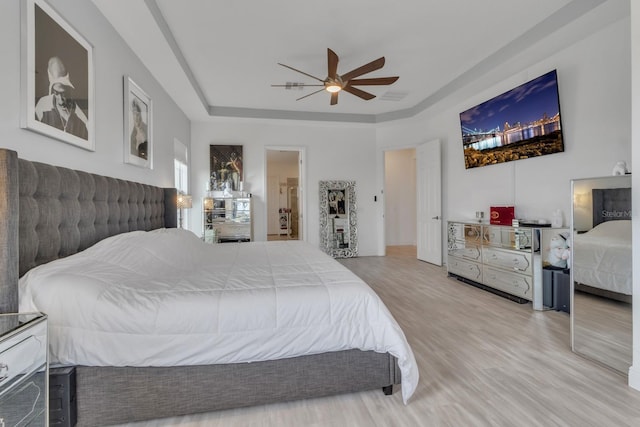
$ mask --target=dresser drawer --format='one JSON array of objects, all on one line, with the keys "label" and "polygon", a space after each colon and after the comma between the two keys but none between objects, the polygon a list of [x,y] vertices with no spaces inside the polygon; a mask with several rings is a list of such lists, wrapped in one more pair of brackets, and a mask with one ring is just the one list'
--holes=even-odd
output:
[{"label": "dresser drawer", "polygon": [[4,426],[19,426],[42,427],[46,426],[47,395],[47,380],[46,382],[47,368],[45,363],[34,372],[28,375],[23,375],[16,378],[11,387],[4,392],[0,398],[0,417],[4,424],[0,424]]},{"label": "dresser drawer", "polygon": [[448,255],[473,261],[480,262],[482,253],[480,247],[476,246],[466,246],[461,243],[457,245],[458,241],[457,243],[452,245],[448,250]]},{"label": "dresser drawer", "polygon": [[510,232],[509,234],[510,229],[504,227],[494,226],[485,226],[483,229],[483,244],[490,244],[496,246],[501,246],[510,247],[511,245]]},{"label": "dresser drawer", "polygon": [[26,313],[22,314],[0,314],[0,374],[0,418],[3,422],[2,426],[45,426],[47,418],[48,388],[48,377],[47,356],[48,352],[46,316],[39,313]]},{"label": "dresser drawer", "polygon": [[531,249],[532,245],[534,245],[533,233],[532,229],[524,228],[518,228],[491,226],[485,226],[483,233],[483,244],[509,249],[522,250]]},{"label": "dresser drawer", "polygon": [[485,265],[483,271],[484,284],[516,296],[530,300],[533,298],[533,281],[532,277],[512,272],[508,272]]},{"label": "dresser drawer", "polygon": [[464,224],[464,239],[466,243],[481,244],[482,242],[482,225]]},{"label": "dresser drawer", "polygon": [[458,240],[465,241],[469,243],[482,244],[482,225],[478,224],[468,224],[453,222],[448,222],[448,240]]},{"label": "dresser drawer", "polygon": [[29,374],[37,369],[47,361],[47,330],[45,322],[41,322],[1,341],[0,342],[0,396],[18,380],[25,375]]},{"label": "dresser drawer", "polygon": [[532,274],[532,264],[531,253],[523,252],[502,250],[491,247],[482,247],[482,257],[484,264],[509,270],[525,274]]},{"label": "dresser drawer", "polygon": [[480,264],[472,262],[457,258],[449,257],[447,261],[448,272],[454,274],[473,280],[480,283],[482,282],[482,269]]},{"label": "dresser drawer", "polygon": [[235,240],[240,239],[244,239],[248,240],[251,236],[251,227],[249,223],[224,223],[222,224],[217,224],[214,226],[216,230],[216,234],[218,238],[222,240],[227,239]]}]

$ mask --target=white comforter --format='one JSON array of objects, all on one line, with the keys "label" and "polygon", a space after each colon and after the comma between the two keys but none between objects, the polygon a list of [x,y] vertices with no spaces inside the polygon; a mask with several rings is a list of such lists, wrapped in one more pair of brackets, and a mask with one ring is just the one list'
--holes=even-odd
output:
[{"label": "white comforter", "polygon": [[263,242],[210,245],[204,243],[191,232],[173,229],[163,229],[150,232],[132,232],[111,237],[78,254],[37,267],[20,279],[20,311],[42,311],[49,316],[50,362],[55,364],[101,366],[176,366],[261,361],[356,348],[390,353],[397,357],[402,376],[402,391],[405,404],[415,390],[418,380],[418,371],[414,356],[400,327],[374,291],[353,273],[318,249],[300,241]]},{"label": "white comforter", "polygon": [[630,220],[607,221],[600,224],[586,233],[573,235],[573,270],[574,280],[579,283],[627,295],[632,295],[632,247],[631,236],[632,232]]}]

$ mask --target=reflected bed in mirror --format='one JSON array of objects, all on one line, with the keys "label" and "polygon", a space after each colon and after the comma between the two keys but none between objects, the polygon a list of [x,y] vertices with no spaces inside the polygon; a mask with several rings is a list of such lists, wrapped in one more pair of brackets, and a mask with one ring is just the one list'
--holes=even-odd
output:
[{"label": "reflected bed in mirror", "polygon": [[574,351],[597,361],[625,374],[632,362],[632,313],[631,308],[632,282],[631,231],[631,193],[629,176],[617,176],[572,181],[573,203],[572,221],[574,232],[572,244],[572,264],[571,273],[573,281],[572,328],[572,347]]},{"label": "reflected bed in mirror", "polygon": [[357,221],[356,208],[355,181],[320,181],[319,185],[320,207],[320,236],[321,248],[328,254],[336,258],[356,257],[358,252],[357,239]]},{"label": "reflected bed in mirror", "polygon": [[587,286],[594,289],[583,288],[588,291],[624,301],[630,302],[632,291],[631,220],[605,221],[588,231],[574,236],[574,246],[579,249],[574,252],[574,282]]}]

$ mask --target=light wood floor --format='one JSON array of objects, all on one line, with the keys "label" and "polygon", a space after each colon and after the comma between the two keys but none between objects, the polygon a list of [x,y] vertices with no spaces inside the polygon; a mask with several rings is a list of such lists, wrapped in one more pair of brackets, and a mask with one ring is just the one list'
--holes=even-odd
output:
[{"label": "light wood floor", "polygon": [[530,304],[521,305],[449,278],[444,269],[415,259],[415,247],[388,248],[387,257],[362,257],[340,261],[371,285],[384,301],[402,327],[415,353],[421,376],[417,391],[407,406],[403,405],[399,389],[391,396],[384,396],[380,390],[226,411],[153,422],[134,424],[141,426],[233,427],[238,426],[453,426],[457,427],[478,426],[581,426],[640,426],[640,392],[628,387],[624,376],[572,353],[570,349],[569,317],[566,313],[551,311],[533,311]]},{"label": "light wood floor", "polygon": [[604,363],[624,373],[627,372],[632,363],[632,304],[577,291],[574,295],[574,347],[576,351],[593,359]]}]

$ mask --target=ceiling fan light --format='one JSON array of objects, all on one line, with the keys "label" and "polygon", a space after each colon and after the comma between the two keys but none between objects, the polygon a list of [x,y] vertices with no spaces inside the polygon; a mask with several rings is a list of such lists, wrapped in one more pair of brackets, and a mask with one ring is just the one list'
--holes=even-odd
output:
[{"label": "ceiling fan light", "polygon": [[336,84],[329,84],[331,85],[327,85],[325,89],[329,92],[331,93],[335,93],[340,91],[342,88],[340,85]]}]

